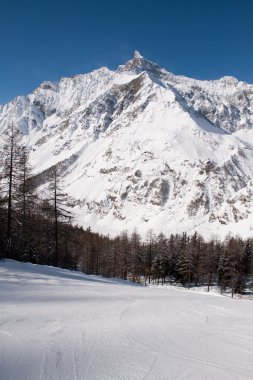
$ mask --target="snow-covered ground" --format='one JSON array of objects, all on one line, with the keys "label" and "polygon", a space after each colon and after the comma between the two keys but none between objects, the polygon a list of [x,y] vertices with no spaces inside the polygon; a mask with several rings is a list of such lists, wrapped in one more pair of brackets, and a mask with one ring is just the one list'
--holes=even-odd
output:
[{"label": "snow-covered ground", "polygon": [[252,301],[235,299],[215,295],[201,294],[173,288],[157,288],[138,286],[113,280],[109,280],[60,269],[5,260],[0,263],[0,380],[78,380],[149,379],[236,380],[253,379],[253,305]]}]

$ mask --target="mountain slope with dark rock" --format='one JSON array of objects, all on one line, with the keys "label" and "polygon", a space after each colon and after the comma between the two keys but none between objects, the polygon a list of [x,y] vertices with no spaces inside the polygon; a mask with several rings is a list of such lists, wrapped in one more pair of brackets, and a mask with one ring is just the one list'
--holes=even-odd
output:
[{"label": "mountain slope with dark rock", "polygon": [[[17,98],[5,105],[0,106],[0,130],[3,135],[12,123],[18,126],[31,153],[31,161],[37,178],[55,164],[59,166],[76,222],[86,227],[90,225],[96,231],[115,234],[125,229],[132,230],[136,227],[142,234],[152,228],[157,232],[177,232],[197,230],[206,236],[216,234],[223,236],[230,231],[249,236],[253,227],[253,209],[252,205],[253,179],[253,86],[230,77],[226,77],[213,81],[199,81],[170,73],[135,52],[134,58],[114,71],[102,68],[91,73],[62,79],[58,82],[44,82],[30,95]],[[45,177],[40,187],[42,194],[46,191]]]}]

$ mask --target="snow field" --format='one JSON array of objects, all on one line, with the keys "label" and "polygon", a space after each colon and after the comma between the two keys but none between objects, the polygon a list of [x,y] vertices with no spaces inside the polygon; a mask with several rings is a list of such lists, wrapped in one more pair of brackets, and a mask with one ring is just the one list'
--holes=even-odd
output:
[{"label": "snow field", "polygon": [[253,303],[249,301],[196,293],[174,288],[148,288],[119,281],[90,276],[57,268],[22,263],[7,260],[0,262],[0,380],[117,380],[139,380],[143,379],[180,380],[184,379],[199,380],[243,380],[252,379],[253,367],[252,357],[253,345]]}]

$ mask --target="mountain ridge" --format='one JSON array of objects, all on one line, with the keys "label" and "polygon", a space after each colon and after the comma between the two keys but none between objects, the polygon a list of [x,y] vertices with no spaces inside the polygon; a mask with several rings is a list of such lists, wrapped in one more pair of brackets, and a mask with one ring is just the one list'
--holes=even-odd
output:
[{"label": "mountain ridge", "polygon": [[[232,77],[226,77],[213,81],[200,81],[170,73],[144,58],[136,51],[132,60],[112,71],[104,67],[87,74],[81,74],[55,82],[45,81],[31,94],[18,98],[0,107],[0,128],[3,134],[11,123],[15,123],[23,134],[23,140],[30,150],[32,164],[36,175],[63,161],[62,174],[67,192],[70,198],[76,222],[86,227],[90,225],[94,230],[114,234],[126,229],[133,230],[136,226],[143,234],[152,228],[157,232],[176,232],[197,230],[208,237],[212,234],[224,235],[230,231],[239,233],[241,228],[245,229],[244,233],[250,234],[253,223],[253,210],[251,204],[253,190],[251,181],[253,173],[251,166],[253,155],[253,86]],[[42,194],[47,191],[45,183],[39,188]]]}]

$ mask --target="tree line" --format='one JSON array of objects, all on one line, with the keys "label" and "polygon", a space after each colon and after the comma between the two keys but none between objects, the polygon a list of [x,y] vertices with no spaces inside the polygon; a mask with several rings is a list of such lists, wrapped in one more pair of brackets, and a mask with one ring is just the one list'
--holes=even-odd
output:
[{"label": "tree line", "polygon": [[0,258],[5,257],[40,264],[52,265],[74,270],[79,270],[88,274],[93,274],[133,281],[147,284],[154,283],[163,285],[167,283],[180,284],[188,288],[195,286],[204,285],[209,292],[211,285],[218,285],[221,292],[231,292],[232,298],[235,293],[242,294],[248,289],[252,287],[253,269],[253,239],[244,240],[239,237],[228,236],[223,242],[216,239],[206,241],[196,233],[192,235],[183,234],[157,235],[151,230],[144,239],[136,231],[130,235],[125,231],[115,238],[92,232],[89,228],[85,230],[72,224],[71,214],[68,210],[68,200],[62,189],[60,175],[57,165],[52,167],[47,175],[50,185],[45,199],[41,200],[38,196],[36,189],[38,185],[35,180],[30,166],[28,150],[21,142],[21,135],[13,125],[4,139],[4,147],[1,157],[0,188]]}]

